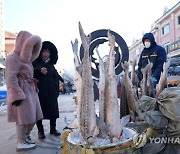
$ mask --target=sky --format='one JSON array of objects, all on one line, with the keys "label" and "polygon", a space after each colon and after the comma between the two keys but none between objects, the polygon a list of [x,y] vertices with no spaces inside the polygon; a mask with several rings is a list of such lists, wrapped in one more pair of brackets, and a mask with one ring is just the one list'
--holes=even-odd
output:
[{"label": "sky", "polygon": [[77,37],[80,43],[80,39],[78,27],[78,22],[80,21],[84,31],[87,35],[96,30],[101,29],[110,29],[114,31],[124,38],[124,39],[129,47],[132,43],[133,39],[141,39],[143,33],[151,31],[151,25],[158,19],[163,15],[164,9],[166,7],[170,9],[180,1],[178,0],[4,0],[4,27],[6,31],[17,33],[22,30],[26,30],[41,37],[43,41],[49,41],[53,42],[56,46],[58,50],[59,58],[58,62],[56,66],[57,69],[63,69],[69,74],[73,75],[74,66],[73,61],[73,54],[71,45],[70,40],[74,41]]}]

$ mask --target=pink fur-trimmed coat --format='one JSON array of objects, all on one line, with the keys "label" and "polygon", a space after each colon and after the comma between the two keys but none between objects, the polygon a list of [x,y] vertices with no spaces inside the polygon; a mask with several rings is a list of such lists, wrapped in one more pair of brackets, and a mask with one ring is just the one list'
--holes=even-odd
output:
[{"label": "pink fur-trimmed coat", "polygon": [[[9,54],[6,59],[6,66],[5,71],[6,75],[7,95],[7,117],[9,122],[16,122],[20,124],[29,124],[34,123],[38,120],[42,119],[43,117],[42,111],[41,109],[37,91],[36,85],[33,79],[33,70],[32,61],[33,61],[39,56],[40,50],[42,46],[42,42],[40,37],[36,35],[32,35],[32,34],[26,31],[20,31],[17,36],[16,38],[15,47],[14,51]],[[22,100],[21,104],[18,106],[12,106],[12,103],[17,100]]]}]

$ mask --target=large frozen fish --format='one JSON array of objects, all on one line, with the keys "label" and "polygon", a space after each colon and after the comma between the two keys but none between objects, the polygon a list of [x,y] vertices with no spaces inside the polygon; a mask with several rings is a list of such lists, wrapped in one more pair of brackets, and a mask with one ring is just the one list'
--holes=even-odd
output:
[{"label": "large frozen fish", "polygon": [[105,124],[105,90],[106,76],[106,72],[105,65],[101,57],[100,56],[98,49],[97,47],[96,50],[96,51],[99,58],[99,81],[98,85],[99,91],[99,115],[98,126],[100,129],[100,135],[104,135],[102,134],[107,133],[105,128],[106,127]]},{"label": "large frozen fish", "polygon": [[84,56],[82,62],[82,76],[81,93],[81,97],[80,116],[80,131],[84,139],[87,143],[93,143],[95,140],[96,136],[98,133],[98,131],[96,123],[95,106],[94,99],[93,84],[91,68],[91,60],[89,56],[90,38],[87,37],[84,32],[80,23],[79,24],[79,28],[80,36],[82,41],[82,45],[84,49]]},{"label": "large frozen fish", "polygon": [[131,76],[131,80],[134,86],[135,85],[136,87],[137,81],[137,77],[135,71],[135,67],[137,62],[137,58],[136,57],[133,59],[134,60],[130,62],[132,67]]},{"label": "large frozen fish", "polygon": [[143,77],[141,81],[141,91],[142,95],[147,95],[147,76],[148,66],[146,65],[145,67],[141,69],[141,70]]},{"label": "large frozen fish", "polygon": [[169,59],[167,63],[166,61],[163,66],[163,72],[161,74],[159,82],[156,87],[156,97],[158,97],[161,92],[166,88],[167,84],[167,75],[168,71],[167,73],[169,67],[171,63],[171,59]]},{"label": "large frozen fish", "polygon": [[123,62],[122,65],[123,68],[125,73],[124,75],[123,84],[125,87],[127,98],[128,105],[129,109],[130,117],[131,115],[131,120],[134,121],[136,120],[136,108],[135,103],[138,99],[136,91],[136,89],[132,83],[131,79],[129,77],[129,64],[126,60],[123,65]]},{"label": "large frozen fish", "polygon": [[147,72],[147,91],[148,91],[147,95],[154,98],[155,96],[155,91],[153,82],[152,77],[152,69],[153,63],[151,63],[148,59],[147,69],[148,67]]},{"label": "large frozen fish", "polygon": [[132,68],[131,73],[131,77],[132,85],[133,83],[135,90],[136,88],[136,92],[139,99],[138,86],[138,79],[137,74],[135,69],[137,62],[137,56],[135,56],[132,62],[131,60],[130,63]]},{"label": "large frozen fish", "polygon": [[81,98],[81,81],[82,83],[81,74],[82,68],[78,54],[78,41],[76,38],[73,44],[72,40],[71,43],[74,56],[74,61],[75,71],[74,80],[74,84],[76,89],[77,105],[77,122],[76,122],[78,125],[79,128],[80,119],[79,118],[80,114]]},{"label": "large frozen fish", "polygon": [[122,126],[123,127],[120,121],[120,114],[118,102],[117,91],[117,77],[115,74],[115,55],[114,50],[115,42],[115,38],[108,30],[108,37],[110,45],[109,61],[107,67],[108,65],[107,72],[106,88],[105,109],[105,121],[108,128],[108,132],[110,136],[118,139],[120,138],[122,130]]}]

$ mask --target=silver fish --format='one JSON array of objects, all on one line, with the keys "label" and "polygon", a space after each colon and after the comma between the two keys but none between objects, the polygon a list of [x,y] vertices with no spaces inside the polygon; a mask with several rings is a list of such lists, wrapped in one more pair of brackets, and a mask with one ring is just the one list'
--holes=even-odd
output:
[{"label": "silver fish", "polygon": [[75,71],[74,80],[74,84],[76,89],[77,105],[77,122],[79,128],[80,119],[79,117],[80,115],[81,98],[81,91],[82,77],[81,79],[82,72],[82,68],[78,54],[78,39],[75,39],[74,43],[71,41],[72,48],[74,56],[74,61]]},{"label": "silver fish", "polygon": [[136,83],[138,83],[138,79],[137,74],[135,69],[137,62],[137,56],[135,56],[132,62],[131,60],[130,63],[132,68],[131,73],[131,79],[132,83],[134,86],[135,87],[138,98],[139,98],[138,88],[138,84]]},{"label": "silver fish", "polygon": [[108,30],[108,38],[110,45],[109,59],[107,71],[106,89],[105,105],[105,121],[108,128],[108,132],[110,136],[118,139],[120,138],[123,126],[122,125],[120,121],[120,114],[118,102],[117,91],[117,77],[115,74],[115,55],[114,50],[115,42],[115,38]]},{"label": "silver fish", "polygon": [[145,66],[145,67],[141,69],[141,70],[143,77],[141,81],[141,91],[142,95],[147,95],[147,77],[148,65]]},{"label": "silver fish", "polygon": [[99,122],[98,126],[100,129],[100,134],[101,136],[105,136],[104,132],[105,133],[108,133],[105,131],[108,131],[104,128],[106,127],[105,124],[105,90],[106,76],[106,72],[105,65],[101,57],[100,56],[98,49],[98,46],[96,49],[96,52],[99,58],[99,81],[98,85],[99,91]]},{"label": "silver fish", "polygon": [[156,87],[156,97],[158,97],[161,92],[166,88],[167,82],[167,75],[168,71],[167,73],[169,67],[171,63],[171,59],[168,60],[168,61],[164,63],[163,68],[163,72],[161,74],[160,79]]},{"label": "silver fish", "polygon": [[131,79],[129,77],[129,64],[126,60],[125,62],[121,64],[123,68],[125,73],[124,75],[123,84],[125,87],[127,98],[128,105],[129,109],[130,117],[131,115],[131,120],[134,121],[136,120],[136,108],[135,103],[138,99],[136,92],[136,89],[132,83]]},{"label": "silver fish", "polygon": [[151,63],[148,59],[147,69],[148,67],[147,72],[147,91],[148,91],[147,95],[154,98],[155,96],[155,92],[154,85],[152,79],[152,69],[153,63]]},{"label": "silver fish", "polygon": [[89,56],[90,38],[87,37],[84,32],[80,23],[79,21],[79,31],[82,42],[82,43],[84,50],[84,56],[82,62],[82,75],[81,94],[81,98],[80,117],[80,131],[84,139],[87,143],[94,143],[96,136],[98,133],[98,129],[96,123],[96,119],[95,108],[94,99],[93,84],[91,68],[91,60]]},{"label": "silver fish", "polygon": [[137,81],[137,77],[135,71],[135,67],[137,62],[137,58],[135,57],[133,61],[130,62],[130,63],[132,67],[131,76],[131,80],[134,86],[135,84],[136,86]]}]

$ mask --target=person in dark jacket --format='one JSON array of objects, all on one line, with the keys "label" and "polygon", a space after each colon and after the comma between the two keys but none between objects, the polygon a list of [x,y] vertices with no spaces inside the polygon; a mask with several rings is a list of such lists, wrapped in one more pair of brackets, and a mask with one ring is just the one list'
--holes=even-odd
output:
[{"label": "person in dark jacket", "polygon": [[142,79],[142,74],[141,69],[145,67],[148,63],[148,58],[149,60],[149,61],[153,63],[152,70],[152,78],[154,85],[155,86],[159,81],[161,73],[163,70],[163,65],[165,61],[166,63],[166,52],[164,48],[156,44],[155,39],[152,33],[147,33],[143,36],[142,40],[144,47],[144,48],[141,53],[140,56],[138,64],[138,70],[137,74],[140,82]]},{"label": "person in dark jacket", "polygon": [[[61,82],[65,82],[62,78],[58,73],[54,66],[58,60],[58,56],[57,49],[53,43],[49,41],[44,41],[42,45],[42,48],[39,57],[33,62],[34,72],[34,76],[37,80],[37,85],[39,90],[38,94],[42,110],[44,119],[50,119],[50,134],[54,134],[55,136],[59,136],[60,134],[56,129],[56,119],[59,118],[59,114],[58,103],[57,99],[59,95],[59,80],[61,80]],[[44,133],[44,127],[43,129],[42,119],[36,122],[36,124],[38,129],[38,135],[40,139],[44,139],[46,137]]]}]

